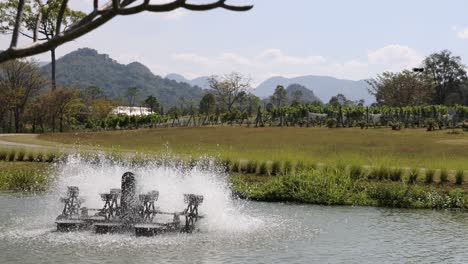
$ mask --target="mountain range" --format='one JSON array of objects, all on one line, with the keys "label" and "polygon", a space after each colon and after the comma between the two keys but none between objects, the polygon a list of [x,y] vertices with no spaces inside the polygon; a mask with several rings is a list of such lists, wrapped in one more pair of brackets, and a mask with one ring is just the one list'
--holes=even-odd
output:
[{"label": "mountain range", "polygon": [[[72,52],[58,59],[56,77],[58,86],[84,88],[94,85],[102,88],[107,96],[114,99],[120,99],[125,103],[127,88],[132,87],[138,87],[137,101],[141,101],[150,95],[157,97],[165,108],[179,104],[182,98],[198,101],[204,93],[204,89],[209,89],[208,76],[192,79],[188,79],[179,74],[169,74],[163,77],[154,74],[144,65],[138,62],[134,62],[125,65],[114,60],[105,54],[101,54],[97,51],[89,48],[83,48]],[[270,78],[261,83],[251,92],[261,98],[268,98],[279,84],[288,88],[288,92],[291,96],[294,88],[301,90],[304,101],[318,101],[327,102],[331,97],[341,93],[351,100],[365,99],[366,103],[370,103],[375,100],[367,91],[369,85],[363,80],[359,81],[345,80],[324,76],[311,75],[292,78],[288,78],[279,76]],[[50,63],[41,67],[46,73],[50,74]]]},{"label": "mountain range", "polygon": [[[126,101],[126,94],[129,87],[137,87],[138,91],[136,97],[136,102],[140,102],[150,95],[154,96],[162,103],[165,108],[179,104],[181,98],[190,99],[197,101],[202,97],[203,92],[201,88],[192,86],[183,82],[178,82],[155,75],[144,65],[138,62],[134,62],[126,65],[117,62],[105,54],[100,54],[95,50],[87,48],[83,48],[72,52],[58,59],[56,63],[57,67],[56,78],[58,87],[75,87],[82,89],[91,86],[97,86],[103,89],[106,96],[115,99],[121,99],[122,103]],[[48,64],[41,68],[50,75],[51,66]]]},{"label": "mountain range", "polygon": [[[356,101],[357,100],[363,99],[368,103],[375,102],[373,96],[368,93],[369,85],[365,80],[355,81],[351,80],[339,79],[333,77],[308,75],[293,78],[289,78],[278,76],[269,78],[258,85],[252,92],[255,95],[261,98],[267,98],[272,95],[275,89],[279,84],[286,88],[293,84],[297,84],[313,92],[315,97],[317,97],[324,102],[328,102],[332,96],[334,96],[340,93],[346,96],[347,99]],[[167,75],[166,78],[179,82],[185,83],[205,89],[209,89],[208,77],[204,76],[193,79],[190,80],[179,74],[172,73]]]},{"label": "mountain range", "polygon": [[313,91],[315,95],[324,102],[328,102],[332,96],[334,96],[340,93],[346,96],[347,99],[356,100],[364,99],[366,103],[374,102],[375,99],[368,92],[369,85],[365,80],[357,81],[338,79],[333,77],[308,75],[310,76],[304,76],[292,78],[279,77],[273,77],[266,80],[258,85],[254,92],[255,95],[261,98],[267,97],[273,93],[278,84],[287,87],[293,84],[299,84]]}]

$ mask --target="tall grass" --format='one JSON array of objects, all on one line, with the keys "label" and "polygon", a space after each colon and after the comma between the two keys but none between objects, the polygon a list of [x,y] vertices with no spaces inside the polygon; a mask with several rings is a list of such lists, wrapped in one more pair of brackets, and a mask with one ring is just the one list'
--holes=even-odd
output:
[{"label": "tall grass", "polygon": [[283,174],[283,169],[282,162],[277,160],[273,161],[272,164],[271,175],[275,176]]},{"label": "tall grass", "polygon": [[262,161],[259,166],[258,174],[260,175],[269,176],[271,175],[271,169],[268,162],[266,161]]},{"label": "tall grass", "polygon": [[48,164],[44,163],[16,162],[0,162],[0,190],[29,191],[42,191],[47,189],[47,187],[52,180],[51,175],[53,175]]},{"label": "tall grass", "polygon": [[419,169],[410,169],[408,174],[408,178],[407,183],[410,184],[415,184],[417,181],[419,174]]},{"label": "tall grass", "polygon": [[364,174],[363,175],[363,170],[362,166],[354,165],[352,165],[349,170],[349,174],[352,180],[359,180],[363,178]]},{"label": "tall grass", "polygon": [[25,150],[19,150],[19,152],[18,152],[15,160],[18,161],[24,161],[26,153],[25,154]]},{"label": "tall grass", "polygon": [[447,169],[441,169],[440,174],[440,183],[447,183],[448,181],[448,173]]},{"label": "tall grass", "polygon": [[432,184],[434,182],[435,170],[433,169],[427,169],[425,173],[425,183],[428,184]]},{"label": "tall grass", "polygon": [[255,160],[249,160],[247,163],[246,168],[246,172],[248,173],[255,174],[257,172],[258,162]]},{"label": "tall grass", "polygon": [[391,168],[389,174],[389,178],[391,181],[398,182],[402,180],[403,170],[400,168]]},{"label": "tall grass", "polygon": [[464,181],[464,173],[466,173],[462,170],[460,170],[456,172],[455,179],[455,184],[460,185],[462,185]]}]

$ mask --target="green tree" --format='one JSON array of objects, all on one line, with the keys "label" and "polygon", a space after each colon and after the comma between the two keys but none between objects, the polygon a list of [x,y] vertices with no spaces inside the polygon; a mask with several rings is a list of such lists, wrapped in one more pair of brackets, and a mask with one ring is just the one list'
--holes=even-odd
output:
[{"label": "green tree", "polygon": [[336,108],[340,107],[349,106],[350,106],[354,104],[352,101],[347,99],[344,95],[340,93],[335,96],[333,96],[330,100],[328,104]]},{"label": "green tree", "polygon": [[125,95],[127,99],[127,102],[131,107],[135,106],[136,99],[138,92],[138,88],[136,87],[129,87],[127,90]]},{"label": "green tree", "polygon": [[283,86],[279,85],[278,85],[275,90],[272,96],[270,97],[270,101],[277,107],[281,107],[286,106],[288,98],[287,92],[285,88]]},{"label": "green tree", "polygon": [[452,94],[462,95],[462,89],[463,83],[467,78],[465,69],[465,65],[463,65],[459,56],[454,56],[449,50],[445,50],[430,55],[423,61],[424,73],[425,76],[432,81],[435,89],[435,93],[433,101],[436,104],[443,104],[447,103],[447,98]]},{"label": "green tree", "polygon": [[[70,9],[66,4],[62,6],[63,0],[48,0],[44,4],[42,0],[6,0],[0,4],[0,28],[0,33],[5,34],[15,34],[19,4],[23,5],[21,22],[17,29],[19,34],[35,41],[45,41],[53,39],[55,36],[60,34],[63,30],[67,30],[72,24],[77,22],[85,16],[83,12]],[[51,58],[51,71],[52,89],[56,89],[56,61],[55,48],[50,48]]]},{"label": "green tree", "polygon": [[292,100],[291,105],[297,105],[301,104],[303,95],[302,91],[298,90],[294,90],[296,91],[293,91],[292,96]]},{"label": "green tree", "polygon": [[367,81],[371,87],[369,90],[370,94],[375,96],[377,104],[382,105],[402,107],[403,106],[410,106],[426,104],[430,103],[432,99],[434,90],[431,84],[422,75],[407,70],[398,73],[386,72],[379,75],[374,79]]},{"label": "green tree", "polygon": [[100,87],[92,85],[84,89],[82,93],[83,93],[83,98],[87,101],[91,101],[104,98],[104,91]]},{"label": "green tree", "polygon": [[151,95],[145,99],[144,104],[146,107],[150,108],[151,112],[159,112],[161,105],[157,99],[157,98]]},{"label": "green tree", "polygon": [[250,79],[245,78],[239,73],[234,72],[221,77],[219,76],[211,76],[208,81],[213,93],[216,95],[217,100],[227,111],[231,112],[234,105],[244,97],[246,93],[250,86]]},{"label": "green tree", "polygon": [[[22,119],[26,108],[30,102],[40,91],[47,83],[37,65],[30,61],[25,61],[13,60],[0,64],[0,103],[5,112],[9,112],[14,121],[15,132],[20,132],[22,125]],[[1,115],[0,120],[1,118],[5,115]]]},{"label": "green tree", "polygon": [[207,115],[207,116],[212,114],[215,112],[216,108],[216,101],[215,96],[211,93],[206,93],[202,98],[200,102],[199,107],[200,113]]}]

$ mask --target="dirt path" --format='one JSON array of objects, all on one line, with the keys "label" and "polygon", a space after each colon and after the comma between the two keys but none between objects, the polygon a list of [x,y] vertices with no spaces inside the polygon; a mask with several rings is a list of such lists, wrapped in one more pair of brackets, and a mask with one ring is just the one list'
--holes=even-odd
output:
[{"label": "dirt path", "polygon": [[20,148],[24,149],[49,150],[59,151],[72,152],[76,151],[76,148],[75,148],[61,144],[54,144],[54,143],[38,139],[39,134],[0,134],[0,148],[4,147],[5,148]]}]

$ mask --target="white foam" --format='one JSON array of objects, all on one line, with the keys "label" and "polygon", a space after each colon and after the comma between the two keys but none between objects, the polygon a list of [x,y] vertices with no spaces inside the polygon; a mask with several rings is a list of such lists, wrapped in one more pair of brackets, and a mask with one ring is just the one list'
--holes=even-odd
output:
[{"label": "white foam", "polygon": [[100,208],[104,205],[99,194],[108,192],[112,188],[120,188],[121,178],[123,173],[130,171],[136,174],[138,193],[145,193],[152,190],[159,190],[159,198],[156,204],[162,211],[182,211],[185,207],[183,194],[190,193],[204,195],[204,200],[199,209],[204,218],[199,224],[202,232],[245,232],[252,231],[263,224],[263,220],[243,214],[241,210],[246,201],[234,201],[228,184],[226,180],[227,175],[223,173],[221,169],[214,166],[210,169],[202,168],[207,166],[198,165],[190,169],[175,165],[171,162],[148,162],[144,165],[130,165],[112,161],[101,155],[91,162],[84,159],[77,154],[69,156],[67,161],[57,167],[56,184],[52,192],[56,197],[65,195],[68,186],[77,186],[80,190],[80,196],[86,200],[82,206],[93,208]]}]

